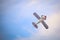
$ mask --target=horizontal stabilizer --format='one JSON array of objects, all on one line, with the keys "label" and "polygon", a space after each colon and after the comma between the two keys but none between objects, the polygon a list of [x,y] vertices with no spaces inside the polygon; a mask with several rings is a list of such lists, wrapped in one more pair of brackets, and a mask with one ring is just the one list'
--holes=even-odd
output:
[{"label": "horizontal stabilizer", "polygon": [[36,25],[33,21],[32,23],[35,28],[38,28],[37,23]]}]

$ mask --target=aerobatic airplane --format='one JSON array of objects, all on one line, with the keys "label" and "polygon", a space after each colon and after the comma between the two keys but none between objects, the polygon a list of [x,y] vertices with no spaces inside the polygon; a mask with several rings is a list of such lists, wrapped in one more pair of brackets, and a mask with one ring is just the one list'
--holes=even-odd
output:
[{"label": "aerobatic airplane", "polygon": [[33,14],[39,21],[37,23],[33,22],[32,23],[35,28],[38,28],[37,24],[42,23],[45,28],[48,29],[48,25],[43,21],[46,20],[46,16],[45,15],[41,15],[41,17],[39,17],[39,16],[35,11]]}]

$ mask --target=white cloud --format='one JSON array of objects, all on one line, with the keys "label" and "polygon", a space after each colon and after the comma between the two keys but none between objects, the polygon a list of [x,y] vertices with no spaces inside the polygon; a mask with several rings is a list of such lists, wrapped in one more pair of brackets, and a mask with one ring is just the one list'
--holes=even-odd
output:
[{"label": "white cloud", "polygon": [[29,7],[30,7],[38,3],[38,0],[32,0],[26,5]]}]

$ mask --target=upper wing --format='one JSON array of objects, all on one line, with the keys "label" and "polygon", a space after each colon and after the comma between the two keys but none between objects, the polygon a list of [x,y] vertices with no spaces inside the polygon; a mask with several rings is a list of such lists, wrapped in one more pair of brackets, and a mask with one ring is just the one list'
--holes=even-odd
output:
[{"label": "upper wing", "polygon": [[35,13],[32,14],[38,19],[40,19],[39,15],[38,15]]},{"label": "upper wing", "polygon": [[48,28],[48,26],[43,20],[42,23],[47,30]]}]

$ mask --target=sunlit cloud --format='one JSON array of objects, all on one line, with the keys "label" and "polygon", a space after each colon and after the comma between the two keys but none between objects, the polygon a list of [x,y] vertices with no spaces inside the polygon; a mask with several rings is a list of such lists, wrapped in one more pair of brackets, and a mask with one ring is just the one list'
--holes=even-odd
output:
[{"label": "sunlit cloud", "polygon": [[[59,17],[60,17],[60,14],[57,13],[57,14],[53,14],[49,16],[46,21],[49,26],[49,29],[46,30],[44,27],[43,29],[37,32],[37,34],[38,36],[37,37],[39,37],[39,34],[40,36],[47,36],[47,39],[48,37],[51,37],[55,35],[56,36],[57,35],[58,37],[60,36],[59,33],[56,32],[57,30],[60,30],[56,28],[60,28],[58,25],[59,25],[60,21],[59,21],[60,20]],[[57,34],[56,34],[57,33]],[[58,36],[59,35],[59,36]]]}]

